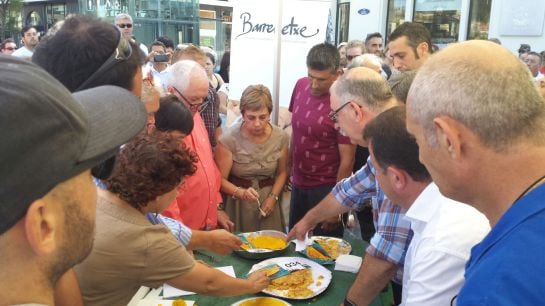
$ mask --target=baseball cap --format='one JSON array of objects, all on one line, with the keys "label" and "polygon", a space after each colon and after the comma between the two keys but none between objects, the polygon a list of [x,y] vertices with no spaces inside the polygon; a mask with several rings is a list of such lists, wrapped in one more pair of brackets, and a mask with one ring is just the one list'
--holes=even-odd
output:
[{"label": "baseball cap", "polygon": [[25,215],[28,208],[33,201],[42,197],[58,184],[96,165],[113,155],[121,145],[143,130],[148,116],[142,102],[128,90],[114,86],[101,86],[71,94],[63,85],[41,68],[28,61],[8,56],[0,56],[0,70],[2,74],[0,85],[0,147],[0,159],[3,163],[0,167],[0,234],[6,231]]}]

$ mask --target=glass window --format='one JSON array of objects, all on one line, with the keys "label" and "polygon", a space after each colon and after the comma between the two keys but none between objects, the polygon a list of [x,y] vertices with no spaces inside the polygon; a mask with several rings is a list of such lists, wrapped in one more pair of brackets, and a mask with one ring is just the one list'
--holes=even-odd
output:
[{"label": "glass window", "polygon": [[348,41],[348,37],[350,8],[350,3],[349,2],[343,3],[338,4],[337,18],[337,22],[336,31],[337,31],[336,38],[337,43],[346,42]]},{"label": "glass window", "polygon": [[386,30],[387,36],[398,26],[404,21],[405,17],[405,8],[406,0],[389,0],[388,7],[387,26]]},{"label": "glass window", "polygon": [[47,26],[48,30],[50,28],[57,22],[65,19],[66,13],[66,5],[64,4],[47,4],[46,9],[47,22]]},{"label": "glass window", "polygon": [[469,17],[470,23],[468,31],[467,39],[488,39],[489,25],[490,16],[491,8],[491,0],[471,0],[470,16]]},{"label": "glass window", "polygon": [[436,44],[440,47],[458,41],[459,28],[461,12],[461,0],[446,0],[442,1],[432,0],[416,0],[415,5],[414,22],[422,23],[430,30],[433,44]]}]

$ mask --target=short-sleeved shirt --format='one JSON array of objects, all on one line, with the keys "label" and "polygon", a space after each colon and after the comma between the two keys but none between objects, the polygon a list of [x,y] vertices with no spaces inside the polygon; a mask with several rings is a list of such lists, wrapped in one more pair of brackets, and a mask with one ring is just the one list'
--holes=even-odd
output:
[{"label": "short-sleeved shirt", "polygon": [[371,199],[373,214],[373,221],[375,226],[376,232],[371,239],[369,247],[366,249],[366,253],[377,258],[396,264],[399,268],[393,280],[401,284],[403,279],[403,267],[406,253],[412,237],[413,233],[410,227],[410,222],[404,218],[404,214],[400,206],[394,204],[387,198],[376,180],[376,171],[369,157],[366,165],[350,177],[339,181],[332,191],[333,195],[340,204],[359,211],[367,199]]},{"label": "short-sleeved shirt", "polygon": [[194,123],[193,131],[182,140],[188,148],[197,154],[199,160],[195,163],[196,171],[193,175],[187,177],[184,181],[178,188],[178,195],[176,199],[166,210],[162,212],[163,215],[180,221],[193,230],[207,230],[217,228],[217,205],[223,201],[220,193],[221,181],[221,174],[215,163],[206,129],[199,113],[195,113],[193,117]]},{"label": "short-sleeved shirt", "polygon": [[334,123],[328,116],[331,110],[329,93],[319,96],[312,96],[308,76],[298,80],[293,91],[290,103],[289,110],[292,114],[292,140],[291,144],[292,160],[292,184],[298,188],[311,188],[335,184],[337,180],[337,174],[340,163],[340,154],[338,144],[351,144],[349,138],[340,134],[334,127]]},{"label": "short-sleeved shirt", "polygon": [[146,216],[128,205],[115,204],[104,198],[99,197],[97,202],[96,231],[94,246],[89,256],[75,268],[84,299],[85,305],[126,305],[141,286],[158,287],[167,281],[189,272],[194,266],[194,261],[183,247],[164,225],[153,225],[147,220]]},{"label": "short-sleeved shirt", "polygon": [[456,305],[488,305],[492,306],[515,305],[543,305],[544,301],[545,283],[543,272],[545,268],[545,245],[544,241],[545,225],[545,185],[541,185],[513,204],[502,216],[483,241],[472,249],[470,259],[466,266],[465,281],[456,301]]}]

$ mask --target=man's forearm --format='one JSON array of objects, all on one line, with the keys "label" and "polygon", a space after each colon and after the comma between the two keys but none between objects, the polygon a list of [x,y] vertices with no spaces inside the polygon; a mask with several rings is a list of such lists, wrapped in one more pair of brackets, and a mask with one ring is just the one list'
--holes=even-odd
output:
[{"label": "man's forearm", "polygon": [[346,144],[339,144],[340,160],[340,164],[337,173],[337,181],[341,180],[352,175],[355,158],[356,145]]},{"label": "man's forearm", "polygon": [[366,254],[355,281],[347,293],[347,298],[358,306],[369,305],[373,300],[388,283],[392,279],[396,272],[397,266],[394,264],[385,260],[380,259],[368,254]]},{"label": "man's forearm", "polygon": [[329,218],[349,211],[349,208],[340,204],[331,192],[322,200],[322,201],[308,212],[306,217],[308,216],[309,220],[312,224],[316,224],[321,222]]}]

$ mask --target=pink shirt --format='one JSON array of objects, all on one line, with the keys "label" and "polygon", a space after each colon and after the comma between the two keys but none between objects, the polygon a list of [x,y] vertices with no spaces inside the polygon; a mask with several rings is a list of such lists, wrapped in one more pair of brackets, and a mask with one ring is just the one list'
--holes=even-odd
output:
[{"label": "pink shirt", "polygon": [[298,80],[293,91],[289,108],[292,115],[292,183],[299,188],[312,188],[337,183],[337,173],[340,163],[340,155],[338,145],[351,143],[349,138],[341,135],[334,127],[334,123],[327,117],[331,110],[330,103],[330,95],[313,96],[310,91],[309,79],[305,77]]},{"label": "pink shirt", "polygon": [[212,152],[207,130],[198,111],[194,116],[194,127],[192,133],[182,139],[186,146],[197,154],[199,160],[196,164],[197,169],[194,175],[185,178],[184,182],[178,189],[178,195],[176,199],[162,214],[166,216],[180,221],[190,228],[196,230],[203,230],[212,229],[217,227],[217,206],[222,200],[220,192],[221,180],[221,175],[213,159]]}]

